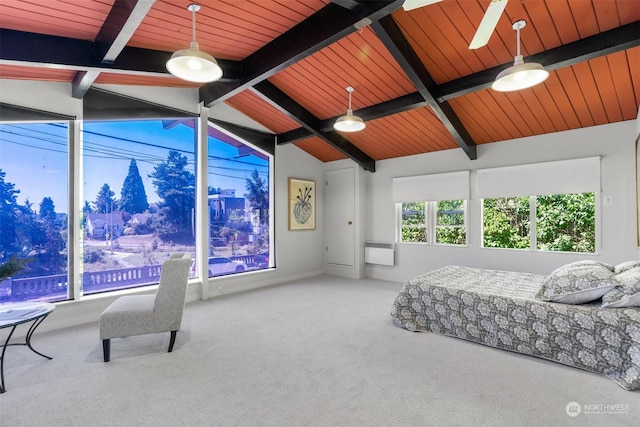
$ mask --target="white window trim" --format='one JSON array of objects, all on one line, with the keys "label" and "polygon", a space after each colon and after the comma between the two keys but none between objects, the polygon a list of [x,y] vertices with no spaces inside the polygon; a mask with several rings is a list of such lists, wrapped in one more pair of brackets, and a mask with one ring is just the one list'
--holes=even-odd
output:
[{"label": "white window trim", "polygon": [[[480,247],[484,250],[496,250],[526,252],[551,253],[589,255],[599,255],[601,252],[601,223],[602,199],[600,191],[593,191],[594,195],[595,213],[595,231],[594,235],[595,241],[595,247],[594,252],[553,251],[541,250],[537,248],[537,235],[536,231],[537,217],[536,203],[535,202],[536,196],[529,196],[530,218],[530,222],[529,235],[530,245],[529,249],[506,248],[496,247],[484,247],[484,199],[481,199],[480,220]],[[494,198],[505,198],[503,197],[487,197],[487,199]],[[524,197],[522,196],[510,196],[513,197]],[[583,193],[588,193],[588,190]]]},{"label": "white window trim", "polygon": [[[437,205],[438,201],[424,201],[425,207],[425,223],[427,238],[427,242],[414,242],[402,240],[402,203],[411,203],[415,201],[396,203],[396,243],[405,244],[428,245],[439,246],[468,247],[469,243],[468,214],[468,200],[462,200],[463,204],[464,226],[437,226]],[[465,232],[465,244],[460,244],[440,243],[436,242],[436,228],[464,228]]]}]

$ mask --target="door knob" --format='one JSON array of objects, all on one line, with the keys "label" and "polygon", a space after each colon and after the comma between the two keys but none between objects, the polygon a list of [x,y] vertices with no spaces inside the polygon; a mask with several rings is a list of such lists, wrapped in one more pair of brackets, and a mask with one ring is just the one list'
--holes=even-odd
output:
[{"label": "door knob", "polygon": [[352,221],[348,221],[348,225],[352,225]]}]

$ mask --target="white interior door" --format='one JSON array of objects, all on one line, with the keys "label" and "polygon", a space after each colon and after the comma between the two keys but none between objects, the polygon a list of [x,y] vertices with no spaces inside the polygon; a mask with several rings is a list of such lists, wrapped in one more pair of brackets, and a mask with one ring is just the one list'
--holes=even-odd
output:
[{"label": "white interior door", "polygon": [[355,174],[354,168],[327,171],[325,175],[325,203],[326,233],[326,263],[331,264],[353,267],[355,263]]}]

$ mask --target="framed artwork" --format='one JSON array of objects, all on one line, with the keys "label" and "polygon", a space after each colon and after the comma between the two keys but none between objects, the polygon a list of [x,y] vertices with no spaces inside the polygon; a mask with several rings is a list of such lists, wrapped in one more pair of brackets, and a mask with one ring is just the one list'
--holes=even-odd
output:
[{"label": "framed artwork", "polygon": [[316,208],[316,181],[293,178],[289,178],[288,183],[288,218],[289,230],[311,230],[315,229]]}]

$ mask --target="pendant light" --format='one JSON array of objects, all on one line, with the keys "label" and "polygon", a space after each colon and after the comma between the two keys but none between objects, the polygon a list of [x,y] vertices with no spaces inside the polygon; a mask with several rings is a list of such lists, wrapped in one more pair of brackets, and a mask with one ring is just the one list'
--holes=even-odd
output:
[{"label": "pendant light", "polygon": [[349,85],[346,89],[348,93],[348,107],[347,114],[338,118],[334,125],[334,129],[338,131],[345,132],[355,132],[363,130],[366,126],[366,125],[361,117],[353,115],[351,104],[352,94],[354,88]]},{"label": "pendant light", "polygon": [[512,28],[517,32],[517,55],[514,59],[514,65],[506,69],[499,73],[491,87],[495,91],[506,92],[515,91],[532,87],[546,80],[549,74],[539,63],[524,63],[523,58],[520,52],[520,30],[526,26],[526,20],[519,20],[514,23]]},{"label": "pendant light", "polygon": [[166,66],[169,72],[176,77],[188,81],[198,83],[206,83],[215,81],[220,79],[223,73],[215,58],[199,49],[199,45],[196,41],[195,17],[195,13],[201,9],[201,5],[191,4],[186,8],[192,12],[192,40],[188,49],[182,49],[175,52],[167,62]]}]

